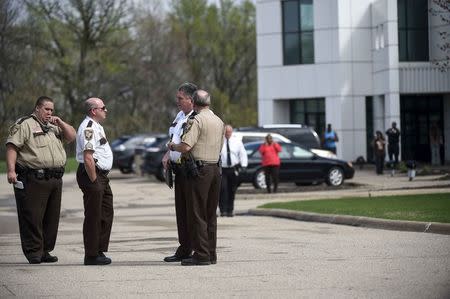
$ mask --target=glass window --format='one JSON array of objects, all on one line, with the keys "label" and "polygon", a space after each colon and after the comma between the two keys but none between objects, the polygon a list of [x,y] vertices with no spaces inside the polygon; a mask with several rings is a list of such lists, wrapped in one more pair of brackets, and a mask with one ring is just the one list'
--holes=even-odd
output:
[{"label": "glass window", "polygon": [[282,2],[283,22],[283,43],[284,65],[302,64],[307,64],[314,63],[314,38],[313,31],[314,27],[313,16],[313,0],[290,0]]},{"label": "glass window", "polygon": [[398,6],[398,22],[399,44],[399,57],[400,61],[429,61],[428,30],[428,0],[397,0]]},{"label": "glass window", "polygon": [[304,124],[311,127],[320,135],[324,131],[325,127],[325,100],[322,98],[318,98],[316,99],[294,99],[290,101],[290,117],[291,123],[295,123]]},{"label": "glass window", "polygon": [[282,149],[280,153],[279,154],[280,159],[287,159],[291,158],[291,155],[288,148],[290,147],[286,145],[282,145],[281,147]]},{"label": "glass window", "polygon": [[312,156],[314,155],[310,152],[304,149],[297,146],[294,146],[293,149],[292,156],[296,158],[307,159],[314,157]]}]

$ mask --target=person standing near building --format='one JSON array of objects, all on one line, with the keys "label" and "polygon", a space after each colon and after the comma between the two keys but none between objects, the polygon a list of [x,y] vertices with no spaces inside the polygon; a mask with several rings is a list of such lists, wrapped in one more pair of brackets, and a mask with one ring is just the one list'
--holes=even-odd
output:
[{"label": "person standing near building", "polygon": [[[181,164],[181,153],[176,151],[169,150],[163,158],[163,164],[166,170],[168,167],[167,162],[175,175],[175,206],[177,226],[179,246],[174,255],[165,257],[164,262],[178,262],[185,258],[189,258],[192,252],[191,240],[190,236],[191,232],[188,228],[187,201],[188,200],[187,187],[188,182],[185,171]],[[181,138],[183,134],[187,119],[193,114],[193,102],[192,97],[198,86],[188,82],[179,85],[176,96],[177,101],[177,105],[180,110],[169,129],[169,134],[171,137],[170,142],[177,144],[181,143]]]},{"label": "person standing near building", "polygon": [[59,117],[53,115],[54,109],[54,103],[52,99],[46,96],[42,96],[37,99],[33,114],[21,118],[10,128],[6,143],[7,182],[14,185],[14,192],[16,200],[21,242],[23,252],[30,264],[49,263],[57,262],[58,258],[49,254],[54,249],[58,230],[62,190],[62,178],[66,161],[66,155],[63,145],[63,141],[70,143],[75,139],[76,133],[74,128]]},{"label": "person standing near building", "polygon": [[440,147],[442,143],[442,137],[441,132],[436,122],[433,122],[430,128],[430,142],[431,160],[431,164],[434,165],[439,165],[441,164],[440,153]]},{"label": "person standing near building", "polygon": [[398,161],[399,153],[399,143],[400,131],[397,127],[397,123],[396,122],[392,122],[392,127],[387,130],[386,134],[388,138],[388,154],[389,160],[394,162],[394,166],[398,165],[399,159]]},{"label": "person standing near building", "polygon": [[110,187],[108,175],[113,163],[113,155],[104,130],[101,124],[107,117],[107,109],[103,102],[100,98],[90,98],[85,101],[85,107],[87,115],[80,125],[77,134],[76,159],[79,163],[76,176],[79,187],[83,193],[84,211],[83,235],[85,254],[84,265],[106,265],[111,263],[111,259],[104,255],[108,250],[113,218],[113,194]]},{"label": "person standing near building", "polygon": [[224,143],[221,152],[222,171],[221,190],[219,204],[220,212],[221,216],[233,217],[235,193],[237,189],[239,173],[241,169],[247,167],[248,159],[245,148],[241,140],[232,136],[233,128],[231,125],[226,125],[225,130]]},{"label": "person standing near building", "polygon": [[217,263],[216,245],[217,241],[217,218],[216,211],[219,199],[221,178],[219,162],[219,158],[223,143],[224,127],[223,121],[209,109],[210,103],[210,96],[205,90],[198,90],[193,94],[194,109],[198,114],[189,118],[181,143],[177,144],[170,142],[167,147],[173,151],[181,152],[188,178],[187,191],[188,196],[187,205],[189,220],[189,228],[192,232],[192,248],[194,252],[192,257],[181,260],[181,265],[187,266],[198,265],[208,265]]},{"label": "person standing near building", "polygon": [[323,145],[324,149],[328,150],[336,154],[337,150],[336,144],[339,140],[337,133],[332,129],[332,125],[330,124],[329,123],[323,137]]},{"label": "person standing near building", "polygon": [[277,191],[279,174],[279,170],[281,162],[278,154],[282,151],[281,147],[278,143],[274,142],[272,137],[269,133],[265,138],[265,142],[259,147],[259,151],[261,155],[262,159],[262,165],[264,169],[265,178],[267,193],[272,193],[271,184],[273,181],[273,192],[276,193]]},{"label": "person standing near building", "polygon": [[376,131],[376,134],[374,139],[372,143],[374,150],[376,169],[376,173],[379,175],[383,174],[384,163],[385,159],[385,140],[381,131]]}]

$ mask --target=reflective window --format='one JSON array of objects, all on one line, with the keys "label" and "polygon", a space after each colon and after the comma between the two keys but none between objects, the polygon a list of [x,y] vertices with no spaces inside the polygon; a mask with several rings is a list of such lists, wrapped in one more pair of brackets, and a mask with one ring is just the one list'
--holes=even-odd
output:
[{"label": "reflective window", "polygon": [[297,123],[306,125],[311,127],[320,135],[324,131],[325,127],[325,100],[322,98],[318,98],[316,99],[295,99],[290,101],[290,117],[291,123]]},{"label": "reflective window", "polygon": [[399,61],[429,61],[428,31],[428,0],[398,0],[398,25],[399,47]]},{"label": "reflective window", "polygon": [[313,31],[314,27],[313,20],[313,0],[287,0],[282,2],[283,22],[283,43],[284,65],[304,64],[310,64],[314,63],[314,38]]}]

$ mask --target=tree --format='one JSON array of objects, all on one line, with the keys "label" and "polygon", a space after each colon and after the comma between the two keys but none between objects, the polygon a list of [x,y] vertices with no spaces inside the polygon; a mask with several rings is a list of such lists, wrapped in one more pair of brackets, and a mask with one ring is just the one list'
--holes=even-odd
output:
[{"label": "tree", "polygon": [[449,29],[450,25],[450,2],[447,0],[432,0],[433,6],[428,10],[434,16],[438,16],[443,26],[441,26],[437,33],[438,33],[440,41],[437,45],[442,52],[440,59],[436,59],[432,61],[441,71],[447,71],[450,67],[450,33]]},{"label": "tree", "polygon": [[[82,112],[80,104],[87,96],[100,94],[108,82],[104,78],[119,70],[121,66],[115,65],[116,60],[107,55],[114,53],[110,49],[114,47],[120,47],[122,43],[126,43],[126,0],[65,0],[61,1],[55,0],[25,0],[32,22],[36,24],[35,36],[40,37],[34,40],[33,46],[44,52],[48,61],[46,71],[46,75],[49,80],[48,84],[61,93],[65,101],[65,110],[71,114],[71,121],[77,120]],[[120,33],[125,34],[125,39]]]},{"label": "tree", "polygon": [[170,14],[171,26],[174,35],[176,35],[184,52],[184,57],[192,80],[210,91],[214,99],[213,105],[214,111],[220,115],[226,122],[230,122],[235,125],[256,124],[256,48],[255,7],[251,1],[242,1],[239,5],[231,0],[221,0],[218,5],[208,4],[206,0],[173,0],[172,5],[172,10]]}]

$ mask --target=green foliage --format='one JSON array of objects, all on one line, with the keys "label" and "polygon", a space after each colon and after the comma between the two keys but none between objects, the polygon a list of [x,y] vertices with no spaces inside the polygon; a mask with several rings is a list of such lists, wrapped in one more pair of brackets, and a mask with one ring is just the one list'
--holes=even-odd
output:
[{"label": "green foliage", "polygon": [[318,213],[363,216],[378,218],[400,220],[425,221],[450,223],[450,193],[438,193],[436,194],[401,195],[391,196],[369,197],[357,197],[321,200],[317,200],[297,201],[281,203],[272,203],[261,206],[263,208],[268,208],[285,209]]}]

